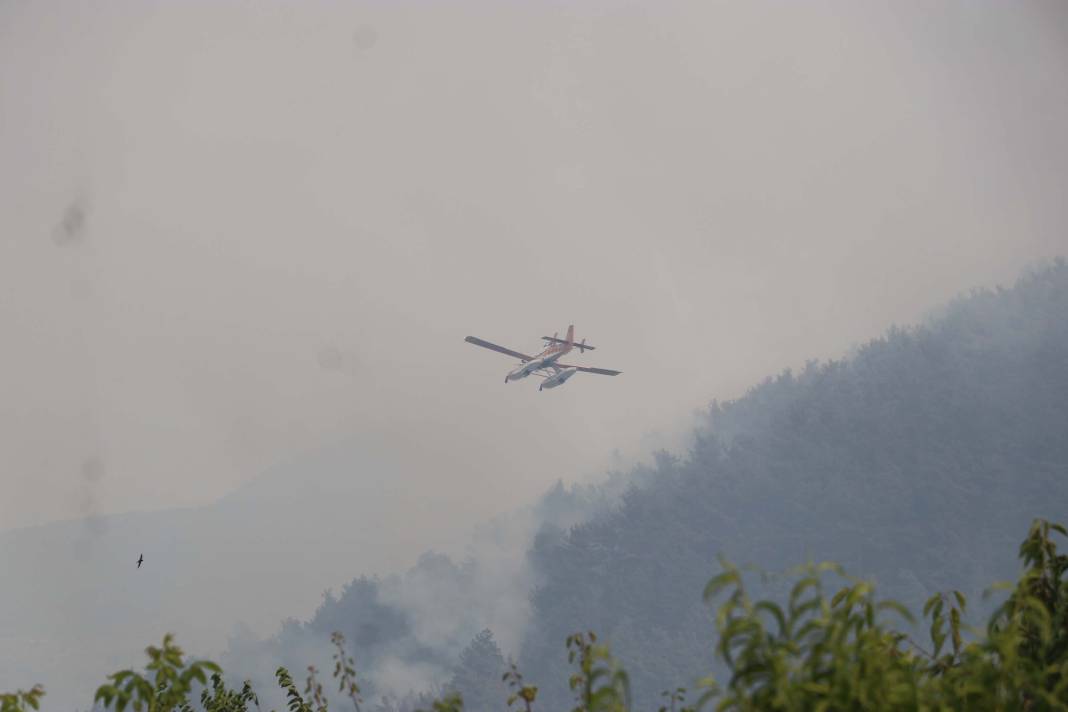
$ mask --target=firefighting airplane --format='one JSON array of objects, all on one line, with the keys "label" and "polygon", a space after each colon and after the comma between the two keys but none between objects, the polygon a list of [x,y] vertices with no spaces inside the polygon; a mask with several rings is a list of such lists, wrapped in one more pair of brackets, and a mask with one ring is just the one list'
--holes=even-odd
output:
[{"label": "firefighting airplane", "polygon": [[559,362],[560,358],[575,348],[582,352],[596,348],[585,343],[585,339],[578,343],[574,343],[574,325],[568,327],[565,340],[557,338],[558,333],[551,337],[543,336],[542,340],[546,342],[546,348],[534,357],[489,342],[473,336],[466,336],[465,341],[472,344],[517,358],[522,363],[506,375],[505,382],[523,379],[533,374],[540,376],[545,380],[539,385],[539,391],[554,388],[563,384],[577,372],[582,372],[613,376],[620,374],[620,371],[590,367],[570,366]]}]

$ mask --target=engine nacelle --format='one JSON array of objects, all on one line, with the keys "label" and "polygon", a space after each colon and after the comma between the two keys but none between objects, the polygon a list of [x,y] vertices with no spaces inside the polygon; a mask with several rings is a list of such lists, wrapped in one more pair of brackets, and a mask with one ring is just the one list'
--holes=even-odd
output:
[{"label": "engine nacelle", "polygon": [[564,369],[545,379],[538,390],[549,389],[562,385],[579,370],[575,367],[570,367]]}]

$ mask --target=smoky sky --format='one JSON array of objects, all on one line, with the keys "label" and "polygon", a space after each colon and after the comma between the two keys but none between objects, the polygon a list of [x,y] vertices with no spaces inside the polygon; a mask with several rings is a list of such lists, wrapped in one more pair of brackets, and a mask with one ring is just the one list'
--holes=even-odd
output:
[{"label": "smoky sky", "polygon": [[[519,506],[557,478],[582,479],[604,471],[615,449],[630,459],[682,441],[692,410],[808,358],[833,356],[974,286],[1010,282],[1028,263],[1068,251],[1068,82],[1068,15],[1060,2],[736,3],[683,2],[49,3],[9,0],[0,5],[0,419],[0,529],[111,512],[191,505],[215,500],[275,464],[338,442],[370,438],[393,456],[403,485],[436,505],[405,524],[430,540],[444,522],[476,519]],[[617,379],[583,375],[542,394],[531,381],[503,385],[510,360],[462,342],[469,333],[525,351],[570,323],[597,348],[579,362],[624,371]]]}]

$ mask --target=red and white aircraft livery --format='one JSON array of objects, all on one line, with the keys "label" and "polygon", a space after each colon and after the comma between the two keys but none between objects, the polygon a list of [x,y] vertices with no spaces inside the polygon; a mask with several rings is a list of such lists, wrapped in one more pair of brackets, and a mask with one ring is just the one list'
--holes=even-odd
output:
[{"label": "red and white aircraft livery", "polygon": [[559,339],[555,333],[553,337],[543,336],[542,338],[547,344],[546,348],[534,357],[494,344],[473,336],[467,336],[465,341],[469,343],[517,358],[522,363],[506,375],[505,382],[522,379],[534,374],[544,379],[538,390],[554,388],[563,384],[577,372],[582,372],[614,376],[620,374],[620,371],[590,367],[570,366],[559,362],[560,358],[575,348],[582,352],[596,348],[585,344],[585,338],[579,343],[574,343],[574,325],[568,327],[566,339]]}]

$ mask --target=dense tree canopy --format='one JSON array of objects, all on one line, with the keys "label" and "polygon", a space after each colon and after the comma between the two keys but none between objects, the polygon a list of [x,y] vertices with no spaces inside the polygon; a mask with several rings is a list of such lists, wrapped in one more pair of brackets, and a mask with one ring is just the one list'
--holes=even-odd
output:
[{"label": "dense tree canopy", "polygon": [[[737,402],[712,404],[692,450],[682,459],[661,453],[650,485],[633,488],[618,507],[566,532],[540,537],[531,554],[542,580],[534,595],[534,612],[520,661],[556,706],[567,697],[559,651],[559,642],[572,630],[591,626],[608,639],[629,668],[636,698],[649,707],[664,686],[689,685],[709,668],[713,654],[706,641],[713,622],[696,598],[719,555],[775,572],[804,559],[833,560],[878,583],[882,592],[915,606],[935,592],[952,588],[976,594],[992,580],[1012,577],[1011,542],[1036,514],[1056,519],[1068,510],[1068,265],[1060,262],[1023,277],[1013,289],[978,291],[949,305],[926,325],[892,330],[839,361],[811,363],[800,373],[784,373],[757,386]],[[776,594],[782,587],[770,580],[760,590]]]}]

